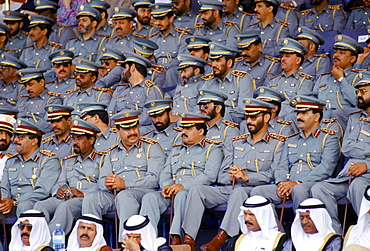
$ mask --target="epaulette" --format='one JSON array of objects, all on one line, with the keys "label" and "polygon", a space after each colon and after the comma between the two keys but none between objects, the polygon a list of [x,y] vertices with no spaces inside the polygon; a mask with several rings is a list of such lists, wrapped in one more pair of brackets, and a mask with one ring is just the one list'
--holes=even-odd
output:
[{"label": "epaulette", "polygon": [[76,157],[79,155],[77,154],[73,154],[71,155],[70,155],[64,158],[64,160],[70,159],[71,158]]},{"label": "epaulette", "polygon": [[338,131],[332,130],[325,128],[321,128],[320,130],[328,134],[333,135],[337,133],[338,133]]},{"label": "epaulette", "polygon": [[152,69],[157,72],[160,73],[162,73],[164,69],[164,66],[158,65],[156,65],[152,64]]},{"label": "epaulette", "polygon": [[271,80],[281,76],[283,74],[278,74],[280,75],[277,75],[273,77],[272,77],[268,80]]},{"label": "epaulette", "polygon": [[323,75],[321,76],[331,74],[331,72],[326,72],[328,73],[324,73],[320,74]]},{"label": "epaulette", "polygon": [[107,153],[106,151],[97,151],[96,149],[95,153],[105,156]]},{"label": "epaulette", "polygon": [[269,135],[270,137],[280,141],[284,141],[289,137],[281,135],[274,133],[269,133]]},{"label": "epaulette", "polygon": [[97,36],[103,37],[107,37],[107,38],[111,36],[109,35],[107,35],[96,33]]},{"label": "epaulette", "polygon": [[54,134],[50,136],[43,139],[42,138],[42,143],[45,143],[50,141],[54,138],[55,134]]},{"label": "epaulette", "polygon": [[79,37],[75,37],[68,39],[68,41],[73,40],[78,38]]},{"label": "epaulette", "polygon": [[133,32],[132,34],[131,32],[132,36],[133,36],[141,38],[147,38],[145,37],[147,36],[136,33]]},{"label": "epaulette", "polygon": [[156,130],[154,129],[152,130],[147,132],[140,136],[145,136],[153,132],[154,131]]},{"label": "epaulette", "polygon": [[292,124],[293,122],[292,121],[278,120],[276,122],[281,124],[288,125]]},{"label": "epaulette", "polygon": [[160,33],[160,31],[158,31],[154,33],[149,36],[152,37]]},{"label": "epaulette", "polygon": [[300,76],[305,78],[308,79],[313,79],[313,76],[300,72],[298,72],[298,76],[299,74]]},{"label": "epaulette", "polygon": [[245,134],[238,136],[232,138],[232,142],[233,141],[241,139],[247,139],[250,134],[248,133],[246,134]]},{"label": "epaulette", "polygon": [[30,33],[26,31],[21,31],[22,34],[27,35]]},{"label": "epaulette", "polygon": [[59,43],[53,42],[48,42],[48,44],[54,47],[61,48],[63,45]]},{"label": "epaulette", "polygon": [[279,7],[287,10],[291,10],[292,11],[296,9],[294,7],[290,7],[281,5]]},{"label": "epaulette", "polygon": [[222,143],[223,142],[214,141],[210,139],[206,138],[205,137],[205,141],[211,144],[216,144],[217,145]]},{"label": "epaulette", "polygon": [[118,147],[119,146],[118,142],[117,144],[109,148],[108,147],[108,151],[110,151]]},{"label": "epaulette", "polygon": [[298,132],[293,134],[292,135],[286,136],[284,137],[289,138],[296,136],[300,134],[300,132]]},{"label": "epaulette", "polygon": [[69,94],[70,94],[79,90],[80,89],[74,89],[72,90],[68,90],[64,93]]},{"label": "epaulette", "polygon": [[195,26],[196,28],[205,27],[205,24],[201,23],[197,23]]},{"label": "epaulette", "polygon": [[116,27],[115,26],[114,24],[108,23],[108,26],[112,28]]},{"label": "epaulette", "polygon": [[182,29],[181,29],[177,27],[174,28],[175,30],[176,31],[186,35],[190,33],[191,31],[190,30]]},{"label": "epaulette", "polygon": [[4,51],[15,51],[15,52],[19,50],[17,49],[4,48]]},{"label": "epaulette", "polygon": [[247,27],[250,27],[259,23],[261,21],[258,21],[252,24],[247,25]]},{"label": "epaulette", "polygon": [[243,77],[248,74],[248,73],[244,71],[234,70],[230,73],[233,75],[239,77]]},{"label": "epaulette", "polygon": [[200,77],[202,78],[200,79],[207,80],[214,78],[214,77],[213,73],[209,73],[211,74],[208,74],[204,76]]},{"label": "epaulette", "polygon": [[23,95],[20,95],[20,97],[29,97],[29,95],[27,94]]},{"label": "epaulette", "polygon": [[360,9],[364,6],[357,6],[355,7],[351,7],[350,9],[352,10],[356,9]]},{"label": "epaulette", "polygon": [[284,22],[279,20],[275,20],[276,22],[286,27],[290,25],[290,23]]},{"label": "epaulette", "polygon": [[173,147],[182,146],[182,144],[174,144],[172,145]]},{"label": "epaulette", "polygon": [[238,62],[243,61],[244,58],[243,57],[239,57],[235,59],[235,62]]},{"label": "epaulette", "polygon": [[247,12],[241,11],[243,14],[250,16],[255,16],[252,14]]},{"label": "epaulette", "polygon": [[183,129],[178,127],[174,127],[173,129],[177,131],[182,132]]},{"label": "epaulette", "polygon": [[313,11],[313,9],[309,9],[301,11],[301,15],[304,15],[309,13]]},{"label": "epaulette", "polygon": [[45,82],[45,84],[50,84],[54,82],[52,81],[48,81],[50,82]]},{"label": "epaulette", "polygon": [[63,95],[60,93],[49,92],[51,91],[48,92],[49,95],[57,97],[58,96]]},{"label": "epaulette", "polygon": [[49,151],[43,150],[39,150],[40,152],[41,153],[49,157],[55,156],[57,154]]},{"label": "epaulette", "polygon": [[336,118],[333,118],[329,119],[322,119],[321,122],[326,123],[332,123],[336,121],[338,119]]},{"label": "epaulette", "polygon": [[227,25],[232,26],[236,26],[236,23],[231,21],[226,20],[223,22]]},{"label": "epaulette", "polygon": [[119,36],[114,36],[109,39],[112,39],[117,38]]},{"label": "epaulette", "polygon": [[151,87],[155,86],[155,83],[154,83],[149,80],[145,80],[145,84],[147,87]]},{"label": "epaulette", "polygon": [[335,5],[330,5],[326,6],[330,9],[335,10],[340,10],[342,6],[342,4],[339,4]]},{"label": "epaulette", "polygon": [[315,54],[312,56],[317,57],[326,57],[330,55],[330,53],[324,53],[322,54]]},{"label": "epaulette", "polygon": [[358,73],[362,71],[367,71],[367,69],[351,69],[352,72],[354,72]]},{"label": "epaulette", "polygon": [[228,126],[233,127],[237,127],[238,125],[239,124],[226,120],[222,120],[222,124],[223,123]]},{"label": "epaulette", "polygon": [[22,49],[25,49],[30,48],[34,46],[32,45],[28,46],[27,46]]},{"label": "epaulette", "polygon": [[117,133],[117,129],[115,128],[110,128],[109,130],[110,132],[114,132]]},{"label": "epaulette", "polygon": [[358,110],[354,112],[348,114],[348,115],[352,115],[360,112],[364,110],[361,109],[359,110]]},{"label": "epaulette", "polygon": [[100,91],[107,91],[111,89],[109,88],[105,88],[93,86],[92,89]]},{"label": "epaulette", "polygon": [[[9,159],[12,158],[16,157],[17,156],[19,155],[17,154],[6,153],[6,155],[7,155]],[[8,156],[8,155],[9,155],[10,156]]]},{"label": "epaulette", "polygon": [[280,62],[282,60],[279,58],[266,55],[264,57],[269,60],[276,62]]},{"label": "epaulette", "polygon": [[73,27],[69,25],[64,25],[59,23],[57,23],[57,26],[65,28]]},{"label": "epaulette", "polygon": [[147,138],[145,137],[141,137],[140,140],[147,143],[152,144],[152,145],[158,143],[158,142],[152,139]]}]

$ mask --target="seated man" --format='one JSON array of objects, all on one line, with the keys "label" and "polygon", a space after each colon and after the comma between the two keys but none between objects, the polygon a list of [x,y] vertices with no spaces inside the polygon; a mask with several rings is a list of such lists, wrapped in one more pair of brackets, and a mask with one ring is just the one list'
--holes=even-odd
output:
[{"label": "seated man", "polygon": [[55,251],[51,247],[47,246],[51,240],[51,236],[43,213],[35,210],[28,210],[21,214],[17,221],[13,226],[11,231],[12,239],[9,245],[9,251],[24,251],[28,250],[49,251]]},{"label": "seated man", "polygon": [[67,250],[70,251],[82,250],[87,251],[97,251],[95,250],[104,251],[112,251],[112,248],[107,245],[103,235],[104,231],[102,226],[103,222],[94,215],[84,214],[77,221],[69,237],[68,242]]}]

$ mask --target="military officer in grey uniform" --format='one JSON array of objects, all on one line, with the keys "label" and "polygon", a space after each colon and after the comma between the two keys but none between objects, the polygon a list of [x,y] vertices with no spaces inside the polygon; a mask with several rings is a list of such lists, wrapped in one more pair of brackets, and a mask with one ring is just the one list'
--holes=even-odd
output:
[{"label": "military officer in grey uniform", "polygon": [[370,74],[363,72],[364,78],[355,85],[357,97],[357,105],[361,110],[355,112],[350,115],[347,127],[344,136],[342,146],[342,152],[348,161],[336,178],[324,181],[317,184],[311,189],[312,197],[320,199],[327,205],[327,209],[333,221],[333,227],[337,234],[341,234],[341,224],[338,218],[337,200],[346,196],[350,200],[355,211],[359,215],[361,200],[366,187],[370,183],[369,158],[367,145],[369,141],[368,135],[370,130],[369,126],[370,100],[369,94],[370,88]]},{"label": "military officer in grey uniform", "polygon": [[13,55],[16,56],[16,53],[14,51],[12,52],[6,49],[5,47],[9,37],[10,29],[4,24],[0,23],[0,54],[4,54],[8,53]]},{"label": "military officer in grey uniform", "polygon": [[61,97],[64,98],[66,97],[66,92],[72,90],[76,89],[75,79],[72,75],[73,70],[72,61],[74,57],[74,53],[68,50],[59,50],[49,55],[49,58],[53,66],[54,72],[53,78],[51,82],[46,83],[49,90],[55,93],[61,94]]},{"label": "military officer in grey uniform", "polygon": [[370,1],[368,0],[364,0],[363,2],[363,6],[351,7],[351,12],[346,23],[345,29],[360,29],[367,28],[370,23]]},{"label": "military officer in grey uniform", "polygon": [[19,57],[24,47],[26,46],[28,38],[27,34],[24,33],[21,29],[23,26],[23,20],[26,16],[23,14],[17,11],[3,11],[4,16],[4,20],[3,21],[8,28],[10,29],[9,38],[9,39],[6,46],[6,50],[15,52],[17,57]]},{"label": "military officer in grey uniform", "polygon": [[132,6],[133,6],[136,13],[136,22],[133,33],[132,32],[133,36],[143,38],[149,38],[151,34],[155,33],[157,30],[151,23],[151,12],[150,5],[155,3],[155,1],[153,0],[133,0],[132,2]]},{"label": "military officer in grey uniform", "polygon": [[8,54],[2,54],[0,60],[0,107],[5,108],[9,108],[14,109],[16,105],[19,98],[20,94],[22,88],[18,81],[19,79],[17,72],[19,70],[27,67],[27,65],[17,58],[12,56]]},{"label": "military officer in grey uniform", "polygon": [[1,184],[2,196],[2,201],[0,204],[0,212],[7,214],[13,211],[18,217],[23,212],[32,208],[36,202],[46,198],[50,195],[51,190],[58,178],[61,169],[59,160],[54,152],[53,153],[39,149],[42,135],[46,132],[41,126],[23,119],[18,119],[14,140],[16,147],[17,154],[7,160],[5,166]]},{"label": "military officer in grey uniform", "polygon": [[193,35],[194,36],[190,36],[184,41],[188,44],[187,45],[188,54],[198,57],[207,61],[208,62],[205,66],[205,73],[207,74],[212,73],[212,68],[210,64],[208,61],[210,49],[209,48],[209,43],[213,41],[212,40],[206,37]]},{"label": "military officer in grey uniform", "polygon": [[278,166],[274,171],[275,180],[275,184],[256,187],[252,190],[251,195],[260,195],[270,200],[275,204],[280,204],[285,196],[291,197],[293,204],[293,210],[297,209],[301,202],[310,197],[310,188],[318,182],[326,179],[331,176],[337,165],[340,154],[340,134],[336,131],[325,128],[325,124],[321,122],[325,102],[310,96],[298,95],[291,100],[290,104],[294,107],[297,114],[297,121],[300,132],[288,138],[285,142],[281,160]]},{"label": "military officer in grey uniform", "polygon": [[[82,214],[92,214],[101,217],[114,209],[115,204],[120,222],[123,222],[131,216],[139,213],[142,197],[146,194],[153,191],[159,187],[158,182],[159,174],[163,167],[165,162],[165,155],[161,148],[156,141],[144,137],[140,137],[139,122],[139,117],[140,111],[134,110],[125,110],[113,116],[118,133],[121,139],[119,143],[110,148],[100,171],[98,184],[99,190],[86,195],[83,201],[82,210]],[[119,225],[119,241],[122,241],[123,224]]]},{"label": "military officer in grey uniform", "polygon": [[299,27],[305,26],[313,30],[318,31],[324,32],[329,31],[337,31],[341,32],[345,28],[346,22],[346,15],[343,9],[341,4],[335,5],[328,5],[329,0],[319,0],[317,1],[311,1],[314,8],[309,9],[301,11],[301,16],[299,24]]},{"label": "military officer in grey uniform", "polygon": [[298,94],[304,93],[312,91],[314,84],[311,79],[314,78],[307,74],[300,72],[299,68],[302,64],[304,60],[304,56],[308,51],[306,47],[302,44],[293,39],[289,38],[284,38],[281,42],[280,52],[282,56],[281,61],[281,68],[283,71],[282,73],[270,79],[269,83],[269,87],[280,92],[285,96],[286,100],[282,104],[280,116],[284,116],[290,114],[292,111],[292,107],[288,106],[291,99]]},{"label": "military officer in grey uniform", "polygon": [[100,22],[98,23],[97,28],[96,34],[100,36],[104,36],[105,37],[110,38],[114,36],[114,25],[109,22],[110,19],[109,19],[107,11],[111,6],[108,2],[100,0],[88,0],[88,3],[93,7],[98,10],[101,16],[102,17]]},{"label": "military officer in grey uniform", "polygon": [[106,152],[96,151],[94,147],[96,136],[100,131],[97,127],[81,119],[73,119],[72,123],[71,134],[73,137],[73,142],[74,154],[68,156],[63,159],[63,164],[61,172],[57,182],[53,187],[51,193],[53,197],[36,203],[33,208],[44,213],[46,219],[49,223],[49,229],[51,233],[55,230],[57,223],[61,224],[61,227],[67,235],[73,228],[73,223],[81,214],[83,197],[90,191],[96,191],[99,174],[103,163]]},{"label": "military officer in grey uniform", "polygon": [[233,49],[223,45],[215,43],[210,43],[210,58],[212,63],[213,73],[203,77],[203,80],[206,80],[203,86],[203,88],[219,91],[229,96],[225,103],[226,106],[225,119],[239,124],[243,117],[243,113],[242,111],[244,106],[243,99],[250,97],[252,97],[253,91],[253,82],[251,77],[247,72],[232,69],[237,51],[233,50]]},{"label": "military officer in grey uniform", "polygon": [[101,68],[101,65],[85,59],[81,58],[75,58],[72,63],[76,65],[74,72],[76,80],[76,85],[78,88],[66,92],[66,96],[63,101],[63,104],[74,108],[76,109],[72,112],[73,117],[79,118],[81,110],[77,105],[77,103],[88,100],[91,102],[99,102],[108,105],[111,99],[110,95],[105,88],[100,88],[93,86],[96,80],[98,75],[98,69]]},{"label": "military officer in grey uniform", "polygon": [[16,121],[12,116],[4,114],[0,114],[0,180],[1,180],[3,173],[4,168],[6,161],[9,157],[13,157],[15,155],[15,151],[14,149],[15,147],[12,141],[12,138],[14,133],[14,129],[16,125]]},{"label": "military officer in grey uniform", "polygon": [[227,1],[223,0],[222,2],[226,4],[223,8],[222,18],[224,22],[225,21],[234,22],[237,26],[240,32],[248,25],[252,22],[253,16],[252,14],[240,11],[239,9],[239,5],[240,1],[239,0],[235,0]]},{"label": "military officer in grey uniform", "polygon": [[82,119],[92,124],[100,129],[100,132],[97,134],[95,142],[95,149],[99,151],[103,151],[107,152],[109,148],[119,142],[119,138],[114,128],[109,128],[109,117],[107,111],[106,112],[107,105],[101,103],[87,102],[77,103],[81,110],[81,119]]},{"label": "military officer in grey uniform", "polygon": [[329,56],[329,53],[320,54],[316,54],[318,49],[320,45],[324,45],[325,41],[322,36],[315,31],[304,26],[298,28],[299,33],[295,39],[306,47],[308,51],[304,58],[304,62],[300,67],[300,71],[314,77],[313,78],[314,83],[323,73],[329,72],[331,68],[331,64]]},{"label": "military officer in grey uniform", "polygon": [[48,105],[43,108],[47,111],[47,121],[50,122],[52,131],[53,133],[45,135],[42,140],[42,144],[41,149],[55,153],[56,153],[59,158],[63,159],[73,153],[73,147],[72,149],[73,141],[72,136],[70,133],[72,122],[71,113],[74,108],[57,104]]},{"label": "military officer in grey uniform", "polygon": [[283,144],[284,137],[268,132],[268,125],[274,105],[260,100],[252,99],[246,99],[244,112],[250,133],[232,138],[232,147],[226,148],[225,155],[218,177],[218,183],[224,185],[218,187],[194,186],[190,189],[186,204],[185,215],[182,226],[183,229],[186,234],[185,239],[192,240],[188,243],[194,243],[202,218],[202,213],[205,208],[211,208],[227,202],[228,206],[227,210],[221,225],[219,233],[215,236],[211,242],[202,246],[202,250],[218,250],[224,243],[228,236],[236,236],[239,232],[238,215],[240,211],[239,208],[245,199],[249,197],[249,193],[255,186],[268,184],[273,178],[273,171],[279,163]]},{"label": "military officer in grey uniform", "polygon": [[79,21],[78,30],[81,34],[79,37],[69,40],[65,47],[68,50],[72,51],[76,57],[81,57],[92,61],[96,61],[98,59],[98,55],[101,53],[101,49],[105,47],[105,43],[107,42],[107,38],[103,36],[99,36],[96,34],[97,26],[101,19],[101,16],[98,10],[88,4],[84,4],[79,7],[79,9],[77,13],[77,17]]},{"label": "military officer in grey uniform", "polygon": [[234,69],[235,69],[247,72],[252,78],[253,82],[253,88],[254,90],[258,87],[267,85],[270,78],[278,75],[281,71],[279,58],[266,55],[262,52],[263,47],[261,38],[259,36],[260,32],[256,30],[251,30],[253,31],[248,31],[235,35],[236,40],[237,38],[239,51],[242,57],[238,58],[235,63]]},{"label": "military officer in grey uniform", "polygon": [[[103,68],[99,70],[99,76],[100,78],[105,76],[115,68],[121,64],[124,60],[124,55],[122,51],[109,47],[107,48],[103,48],[103,52],[99,58],[100,63]],[[115,87],[113,82],[112,87],[113,88]]]},{"label": "military officer in grey uniform", "polygon": [[192,1],[190,0],[178,1],[180,0],[172,0],[171,2],[173,6],[172,9],[175,15],[175,18],[173,22],[175,27],[177,27],[181,29],[190,30],[190,34],[194,34],[193,33],[196,28],[196,24],[200,21],[200,15],[196,14],[192,9]]},{"label": "military officer in grey uniform", "polygon": [[173,100],[169,99],[158,99],[156,100],[149,100],[143,107],[147,108],[147,112],[152,120],[152,124],[154,125],[155,129],[143,135],[144,136],[151,139],[156,140],[163,150],[168,157],[172,147],[172,146],[181,143],[181,138],[182,132],[181,128],[175,127],[176,123],[171,123],[170,116],[171,109],[170,106]]},{"label": "military officer in grey uniform", "polygon": [[183,128],[182,143],[174,146],[160,175],[160,186],[163,190],[150,193],[144,196],[140,213],[142,215],[148,215],[151,222],[155,225],[157,225],[161,214],[167,209],[171,202],[171,197],[174,196],[174,216],[170,230],[170,233],[173,237],[172,244],[181,244],[180,236],[182,235],[181,226],[184,215],[186,198],[190,187],[197,185],[202,185],[206,186],[210,185],[216,181],[218,172],[223,158],[222,149],[220,142],[216,142],[205,138],[207,132],[206,121],[210,118],[205,115],[187,112],[182,114],[182,119],[179,125]]},{"label": "military officer in grey uniform", "polygon": [[21,95],[17,103],[16,108],[19,112],[17,117],[32,121],[32,122],[36,123],[43,128],[48,132],[52,131],[50,125],[47,121],[47,117],[46,112],[44,109],[45,106],[51,104],[62,104],[62,99],[59,94],[48,91],[45,85],[44,72],[45,74],[46,69],[25,68],[18,71],[20,78],[19,82],[24,85],[26,90],[28,94],[24,95]]}]

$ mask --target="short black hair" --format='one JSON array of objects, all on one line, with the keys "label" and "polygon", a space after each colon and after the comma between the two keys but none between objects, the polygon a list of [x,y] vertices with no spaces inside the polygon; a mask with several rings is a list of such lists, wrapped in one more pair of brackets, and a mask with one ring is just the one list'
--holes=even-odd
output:
[{"label": "short black hair", "polygon": [[224,117],[226,109],[226,107],[224,103],[222,102],[215,101],[214,103],[213,101],[214,105],[220,105],[222,107],[220,113],[222,117]]},{"label": "short black hair", "polygon": [[312,109],[312,113],[314,114],[319,113],[320,114],[319,121],[320,123],[323,117],[323,110],[319,109]]},{"label": "short black hair", "polygon": [[200,72],[200,74],[204,74],[205,72],[204,67],[198,66],[189,66],[193,68],[194,71],[196,68],[199,68]]},{"label": "short black hair", "polygon": [[46,37],[49,38],[50,35],[52,31],[52,27],[50,25],[46,24],[39,24],[37,25],[42,31],[46,29],[47,29]]},{"label": "short black hair", "polygon": [[207,131],[208,132],[206,123],[198,123],[196,124],[195,125],[196,129],[198,130],[203,129],[204,131],[204,136],[207,135]]},{"label": "short black hair", "polygon": [[147,77],[147,68],[144,66],[140,64],[132,62],[128,62],[125,64],[128,64],[130,68],[134,63],[135,65],[135,66],[138,72],[145,78]]},{"label": "short black hair", "polygon": [[276,16],[278,10],[278,6],[270,2],[263,1],[263,2],[267,8],[271,6],[273,7],[273,15]]},{"label": "short black hair", "polygon": [[26,134],[29,138],[29,139],[33,140],[31,139],[37,138],[38,139],[37,146],[40,147],[41,145],[42,140],[42,136],[40,136],[33,134]]},{"label": "short black hair", "polygon": [[98,115],[98,116],[102,121],[104,123],[108,125],[109,121],[109,117],[107,111],[103,110],[93,110],[88,112],[84,115],[87,116],[85,115],[93,116]]},{"label": "short black hair", "polygon": [[229,55],[225,55],[227,56],[224,56],[226,60],[226,62],[230,59],[232,59],[232,66],[231,67],[235,66],[234,65],[235,60],[235,56]]},{"label": "short black hair", "polygon": [[276,112],[277,117],[278,116],[281,110],[281,102],[275,101],[268,101],[268,103],[270,103],[278,107],[277,111]]}]

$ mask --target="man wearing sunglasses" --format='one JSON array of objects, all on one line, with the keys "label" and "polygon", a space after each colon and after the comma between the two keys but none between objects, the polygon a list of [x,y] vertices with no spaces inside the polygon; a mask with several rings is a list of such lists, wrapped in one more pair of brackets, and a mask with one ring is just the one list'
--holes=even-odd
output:
[{"label": "man wearing sunglasses", "polygon": [[[103,48],[103,53],[99,58],[100,62],[103,68],[99,70],[99,76],[102,77],[107,76],[108,72],[109,73],[121,63],[118,62],[123,62],[124,60],[124,56],[122,50],[118,50],[118,48],[106,47],[108,48]],[[117,77],[121,77],[121,74],[116,74],[119,72],[115,71],[115,75],[117,75]],[[114,82],[111,84],[114,85]]]},{"label": "man wearing sunglasses", "polygon": [[9,39],[7,44],[6,47],[9,51],[14,51],[17,55],[15,56],[19,57],[23,49],[26,45],[27,37],[28,37],[21,29],[23,26],[23,20],[25,17],[25,15],[17,11],[3,11],[4,17],[4,22],[6,26],[10,29],[9,35]]},{"label": "man wearing sunglasses", "polygon": [[53,251],[55,250],[48,246],[51,240],[51,237],[45,217],[44,213],[34,210],[28,210],[23,212],[18,219],[11,229],[12,237],[11,241],[9,245],[9,251],[32,251],[36,250],[41,251]]}]

